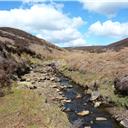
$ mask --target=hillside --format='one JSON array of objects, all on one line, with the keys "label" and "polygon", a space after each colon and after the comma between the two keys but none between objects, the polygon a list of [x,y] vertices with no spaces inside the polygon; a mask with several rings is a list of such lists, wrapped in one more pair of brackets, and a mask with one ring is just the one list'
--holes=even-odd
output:
[{"label": "hillside", "polygon": [[66,49],[70,51],[79,50],[93,52],[105,52],[107,50],[111,50],[118,51],[125,47],[128,47],[128,38],[121,40],[116,42],[109,45],[103,46],[88,46],[74,47],[68,47],[64,49]]},{"label": "hillside", "polygon": [[125,47],[128,47],[128,38],[121,40],[117,42],[111,44],[107,46],[105,46],[109,49],[119,50]]},{"label": "hillside", "polygon": [[9,88],[10,88],[10,79],[15,79],[20,76],[29,71],[31,65],[40,59],[45,59],[56,58],[60,56],[63,52],[64,51],[60,48],[44,40],[38,38],[21,30],[16,29],[12,28],[2,27],[0,29],[0,95],[3,95],[3,91],[1,90],[5,90],[2,88],[6,86]]}]

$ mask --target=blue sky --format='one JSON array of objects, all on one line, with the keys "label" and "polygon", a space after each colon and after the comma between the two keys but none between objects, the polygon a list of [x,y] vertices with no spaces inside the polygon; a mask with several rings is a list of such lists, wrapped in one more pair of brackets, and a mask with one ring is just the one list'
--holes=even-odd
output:
[{"label": "blue sky", "polygon": [[38,0],[38,2],[35,0],[10,1],[0,1],[0,26],[13,27],[21,29],[26,31],[55,44],[62,47],[71,46],[95,45],[105,45],[128,37],[128,1],[126,0],[121,2],[115,0],[111,1],[99,0],[92,0],[62,1],[50,1],[42,2],[42,0]]}]

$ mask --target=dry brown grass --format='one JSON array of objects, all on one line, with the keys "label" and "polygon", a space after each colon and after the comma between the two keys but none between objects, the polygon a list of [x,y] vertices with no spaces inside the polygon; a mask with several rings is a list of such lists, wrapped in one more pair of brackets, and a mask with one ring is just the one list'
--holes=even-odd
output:
[{"label": "dry brown grass", "polygon": [[77,70],[81,72],[87,73],[91,73],[96,74],[97,77],[104,78],[104,77],[111,78],[115,77],[119,75],[123,75],[128,73],[128,48],[125,48],[118,52],[112,51],[108,51],[104,53],[97,53],[79,52],[73,52],[71,53],[67,56],[65,58],[70,69],[75,70]]},{"label": "dry brown grass", "polygon": [[84,87],[88,86],[89,88],[93,88],[94,83],[96,82],[99,88],[99,90],[102,96],[107,97],[112,101],[116,103],[117,105],[122,106],[128,106],[128,96],[126,96],[124,97],[117,94],[115,94],[115,92],[114,85],[113,87],[115,77],[121,76],[124,75],[128,75],[128,48],[125,48],[118,52],[112,51],[108,51],[104,53],[90,53],[81,51],[69,52],[71,53],[66,56],[65,55],[64,60],[66,60],[66,62],[60,69],[61,72],[63,72],[63,74],[70,78],[75,82],[80,85]]}]

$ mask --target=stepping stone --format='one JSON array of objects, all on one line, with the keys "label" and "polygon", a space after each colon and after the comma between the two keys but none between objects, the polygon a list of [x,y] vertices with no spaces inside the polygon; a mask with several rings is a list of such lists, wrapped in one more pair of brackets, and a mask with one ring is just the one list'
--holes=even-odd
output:
[{"label": "stepping stone", "polygon": [[74,98],[78,99],[82,98],[82,95],[80,94],[76,94],[78,95]]},{"label": "stepping stone", "polygon": [[70,98],[69,100],[64,99],[63,102],[67,103],[71,103],[71,102]]},{"label": "stepping stone", "polygon": [[60,89],[56,89],[57,92],[60,92]]},{"label": "stepping stone", "polygon": [[102,117],[96,117],[96,121],[106,121],[107,119],[108,118]]},{"label": "stepping stone", "polygon": [[96,108],[100,106],[102,102],[98,101],[100,102],[95,102],[94,107]]},{"label": "stepping stone", "polygon": [[73,88],[73,85],[68,85],[67,88]]},{"label": "stepping stone", "polygon": [[91,128],[91,126],[84,126],[84,128]]},{"label": "stepping stone", "polygon": [[76,114],[79,116],[84,116],[89,115],[90,112],[88,110],[84,111],[86,110],[79,112]]}]

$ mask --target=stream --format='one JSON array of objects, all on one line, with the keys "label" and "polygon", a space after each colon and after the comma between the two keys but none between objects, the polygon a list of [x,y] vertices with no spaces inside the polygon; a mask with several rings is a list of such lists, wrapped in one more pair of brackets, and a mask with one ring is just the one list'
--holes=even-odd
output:
[{"label": "stream", "polygon": [[[72,125],[71,128],[121,128],[121,127],[111,116],[105,109],[100,107],[98,108],[94,107],[94,106],[90,100],[90,95],[85,93],[83,89],[83,88],[78,85],[77,85],[69,80],[69,79],[65,77],[61,75],[57,76],[60,78],[60,86],[65,87],[67,88],[64,90],[63,90],[62,94],[66,99],[72,101],[70,102],[64,103],[64,105],[62,107],[63,109],[66,113],[69,120]],[[86,116],[81,116],[76,113],[81,112],[83,111],[89,111],[89,114],[85,115]],[[80,95],[80,97],[76,98],[77,95]],[[97,119],[100,118],[99,120]]]}]

